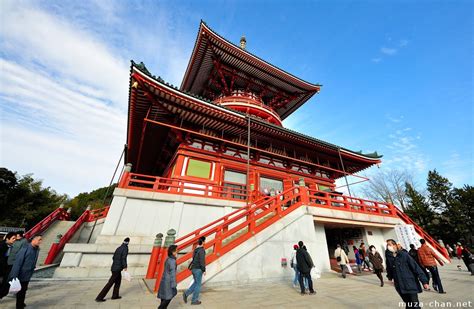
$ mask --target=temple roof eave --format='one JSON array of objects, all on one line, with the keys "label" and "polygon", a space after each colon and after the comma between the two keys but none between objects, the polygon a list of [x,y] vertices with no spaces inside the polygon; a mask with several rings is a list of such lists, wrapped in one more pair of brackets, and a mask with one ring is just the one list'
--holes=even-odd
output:
[{"label": "temple roof eave", "polygon": [[[238,118],[242,121],[247,121],[248,116],[243,113],[229,109],[223,106],[217,105],[211,101],[188,92],[183,92],[175,86],[167,83],[159,77],[154,76],[148,71],[143,63],[137,64],[132,61],[131,72],[133,76],[134,71],[139,74],[155,86],[162,87],[169,91],[174,92],[176,96],[180,96],[197,103],[205,105],[209,108],[220,111]],[[382,156],[376,153],[372,154],[365,154],[347,149],[297,132],[292,130],[281,127],[267,122],[251,116],[251,121],[270,128],[283,134],[295,138],[295,140],[299,140],[317,144],[333,151],[340,151],[344,157],[351,157],[358,161],[362,160],[367,164],[371,165],[379,163]],[[129,86],[132,87],[132,81]],[[129,114],[129,123],[131,118]]]},{"label": "temple roof eave", "polygon": [[[261,73],[259,76],[269,84],[274,84],[284,88],[295,96],[288,104],[277,111],[282,120],[286,118],[307,101],[315,94],[318,93],[322,85],[318,84],[314,84],[301,79],[269,63],[255,55],[229,41],[211,29],[205,22],[201,21],[198,34],[196,38],[195,44],[181,84],[180,89],[200,93],[202,85],[201,81],[203,72],[207,70],[202,68],[203,64],[207,58],[206,53],[208,44],[215,46],[208,41],[214,42],[219,45],[225,46],[222,50],[223,54],[234,59],[240,59],[245,65],[254,69]],[[248,71],[242,70],[252,75],[253,70]]]}]

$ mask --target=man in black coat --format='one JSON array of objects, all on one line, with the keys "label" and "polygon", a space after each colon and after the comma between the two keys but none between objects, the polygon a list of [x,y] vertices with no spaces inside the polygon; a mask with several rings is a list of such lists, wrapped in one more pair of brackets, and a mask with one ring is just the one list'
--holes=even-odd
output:
[{"label": "man in black coat", "polygon": [[16,233],[10,232],[6,235],[4,240],[0,242],[0,276],[2,279],[0,286],[0,299],[7,295],[9,288],[8,277],[12,267],[7,262],[12,251],[13,245],[16,239]]},{"label": "man in black coat", "polygon": [[128,245],[130,240],[127,236],[124,240],[121,246],[116,249],[113,256],[113,262],[111,268],[112,275],[107,283],[99,294],[96,298],[96,302],[104,302],[107,294],[112,286],[114,286],[112,297],[111,299],[120,299],[119,292],[122,277],[121,272],[122,270],[127,271],[127,267]]},{"label": "man in black coat", "polygon": [[408,254],[406,250],[399,250],[396,243],[392,238],[387,241],[387,250],[386,254],[387,258],[386,260],[387,264],[387,277],[390,281],[393,279],[396,290],[406,304],[406,308],[420,308],[418,297],[418,293],[422,292],[420,281],[422,282],[425,289],[428,289],[428,279],[422,270],[412,257]]},{"label": "man in black coat", "polygon": [[17,254],[16,258],[9,276],[9,280],[16,278],[20,281],[21,286],[21,290],[16,294],[16,308],[18,309],[26,307],[25,302],[26,293],[30,281],[35,269],[39,253],[39,248],[42,241],[42,235],[35,235],[31,240],[31,242],[23,247]]},{"label": "man in black coat", "polygon": [[315,291],[313,289],[313,285],[310,272],[314,265],[312,259],[307,251],[304,247],[304,243],[301,241],[298,242],[299,248],[296,253],[297,267],[300,273],[299,280],[300,287],[301,291],[301,295],[305,295],[304,278],[307,278],[309,289],[310,294],[315,294]]}]

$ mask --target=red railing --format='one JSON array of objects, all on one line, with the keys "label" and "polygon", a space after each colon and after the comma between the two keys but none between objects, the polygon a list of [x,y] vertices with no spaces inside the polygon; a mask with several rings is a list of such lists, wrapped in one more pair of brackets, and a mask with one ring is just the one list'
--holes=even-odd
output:
[{"label": "red railing", "polygon": [[211,182],[174,178],[167,178],[143,175],[134,173],[124,173],[119,184],[120,188],[134,189],[158,192],[205,197],[209,197],[230,200],[247,200],[247,190],[233,187],[216,185]]},{"label": "red railing", "polygon": [[69,214],[66,209],[60,207],[56,209],[50,214],[38,223],[32,228],[24,234],[24,238],[28,239],[35,235],[43,233],[51,224],[57,220],[66,220],[69,218]]},{"label": "red railing", "polygon": [[98,209],[91,210],[88,217],[86,222],[92,222],[106,217],[109,211],[110,207],[111,206],[108,206]]},{"label": "red railing", "polygon": [[389,216],[396,217],[395,206],[388,203],[372,201],[359,198],[351,197],[340,194],[329,192],[309,189],[309,205],[314,206],[340,210],[373,215]]},{"label": "red railing", "polygon": [[64,247],[66,243],[68,243],[75,234],[85,222],[90,222],[101,219],[106,217],[109,209],[109,206],[99,209],[91,210],[93,211],[87,209],[76,221],[68,230],[64,235],[62,235],[58,243],[54,243],[52,244],[44,263],[46,265],[52,264],[57,256],[61,251]]},{"label": "red railing", "polygon": [[444,248],[432,237],[427,233],[419,226],[407,215],[399,209],[395,207],[396,211],[396,215],[404,222],[407,224],[409,224],[413,225],[415,230],[418,234],[418,235],[424,239],[433,247],[440,253],[450,262],[450,258],[446,248]]},{"label": "red railing", "polygon": [[[177,278],[178,283],[188,277],[192,273],[185,267],[191,261],[194,247],[200,237],[206,237],[206,241],[204,247],[206,250],[206,264],[211,263],[275,222],[307,202],[304,198],[307,197],[306,188],[301,188],[298,190],[291,188],[273,197],[267,197],[263,198],[249,206],[241,208],[219,219],[214,221],[195,231],[177,239],[174,243],[178,246],[177,250],[180,255],[177,260],[178,269]],[[162,249],[159,256],[157,270],[158,268],[155,290],[158,290],[162,274],[167,251]]]},{"label": "red railing", "polygon": [[[177,280],[179,282],[190,276],[191,272],[185,267],[191,262],[194,246],[202,236],[207,237],[204,247],[206,251],[206,264],[211,263],[292,211],[303,205],[327,208],[373,215],[399,217],[406,223],[414,225],[417,232],[422,236],[440,252],[444,255],[445,251],[434,239],[427,234],[407,216],[401,212],[392,204],[350,197],[331,192],[312,190],[305,187],[294,187],[272,197],[263,197],[249,206],[243,207],[190,233],[175,240],[179,256],[177,260],[178,269]],[[150,263],[156,271],[155,291],[158,290],[167,254],[167,250],[161,250],[157,258],[156,265]]]}]

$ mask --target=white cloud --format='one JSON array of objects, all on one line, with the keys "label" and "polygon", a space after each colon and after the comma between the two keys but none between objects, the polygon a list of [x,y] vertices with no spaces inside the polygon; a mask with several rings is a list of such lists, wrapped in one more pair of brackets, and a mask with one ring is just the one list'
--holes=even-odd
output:
[{"label": "white cloud", "polygon": [[378,63],[383,59],[379,58],[372,58],[371,61],[377,63]]},{"label": "white cloud", "polygon": [[382,47],[381,46],[380,50],[382,53],[387,55],[391,56],[396,54],[398,50],[394,48]]},{"label": "white cloud", "polygon": [[7,1],[3,5],[3,10],[9,14],[2,14],[2,26],[0,32],[3,41],[2,48],[11,54],[16,54],[22,62],[27,62],[31,66],[39,64],[44,69],[55,72],[57,79],[68,79],[73,83],[79,82],[82,87],[87,87],[96,91],[101,90],[115,104],[125,108],[128,92],[128,88],[123,86],[128,84],[128,65],[127,60],[118,57],[99,40],[82,29],[76,27],[55,15],[51,15],[35,7]]},{"label": "white cloud", "polygon": [[409,41],[405,39],[401,39],[403,40],[400,40],[399,45],[400,47],[404,47],[408,45]]},{"label": "white cloud", "polygon": [[[146,62],[152,72],[173,83],[179,84],[194,42],[195,31],[191,39],[177,29],[178,22],[163,9],[154,12],[152,18],[137,20],[126,20],[119,15],[126,11],[125,3],[106,1],[64,3],[60,1],[45,8],[47,3],[6,1],[1,1],[0,47],[2,51],[0,58],[0,164],[21,174],[32,173],[37,177],[44,179],[44,183],[62,193],[73,195],[108,184],[126,139],[129,66],[129,58]],[[148,13],[149,7],[139,5],[135,14]]]}]

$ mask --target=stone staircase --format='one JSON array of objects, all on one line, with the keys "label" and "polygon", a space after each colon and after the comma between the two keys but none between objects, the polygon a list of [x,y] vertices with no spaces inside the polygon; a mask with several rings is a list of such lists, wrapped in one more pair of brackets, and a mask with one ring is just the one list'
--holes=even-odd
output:
[{"label": "stone staircase", "polygon": [[43,265],[45,260],[52,245],[55,241],[58,234],[64,235],[75,222],[73,221],[55,221],[49,227],[43,234],[43,239],[37,262],[37,266]]}]

